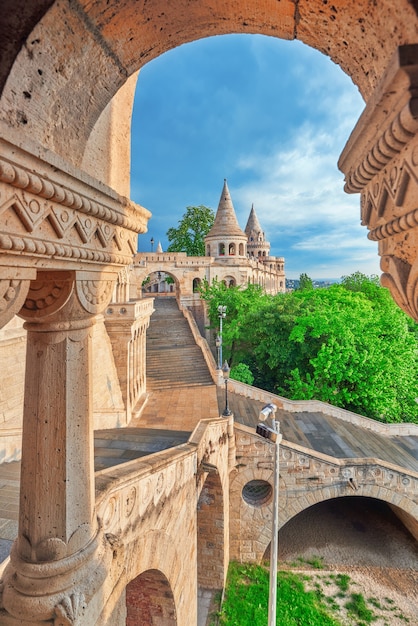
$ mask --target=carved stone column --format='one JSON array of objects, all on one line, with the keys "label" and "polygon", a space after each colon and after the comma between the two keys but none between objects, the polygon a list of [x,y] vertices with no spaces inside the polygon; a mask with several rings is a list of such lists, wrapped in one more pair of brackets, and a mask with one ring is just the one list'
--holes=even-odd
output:
[{"label": "carved stone column", "polygon": [[361,220],[370,229],[369,238],[378,242],[382,272],[381,283],[390,289],[392,296],[400,307],[418,322],[418,95],[418,45],[400,46],[389,65],[380,85],[370,99],[351,136],[340,158],[339,167],[344,172],[346,181],[345,190],[349,193],[361,193]]},{"label": "carved stone column", "polygon": [[2,604],[8,613],[16,619],[37,623],[53,620],[56,625],[79,623],[89,601],[106,576],[104,545],[98,531],[95,512],[91,377],[91,332],[96,316],[109,302],[116,276],[85,272],[47,272],[39,272],[37,280],[32,283],[20,314],[26,321],[25,326],[28,332],[22,450],[21,486],[18,538],[12,548],[11,561],[3,580]]}]

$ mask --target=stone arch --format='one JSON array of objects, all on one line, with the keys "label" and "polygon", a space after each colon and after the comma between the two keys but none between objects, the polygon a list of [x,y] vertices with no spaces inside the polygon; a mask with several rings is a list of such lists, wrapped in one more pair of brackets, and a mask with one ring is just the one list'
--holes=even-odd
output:
[{"label": "stone arch", "polygon": [[[383,0],[377,5],[370,6],[369,0],[361,0],[346,7],[335,7],[320,0],[313,0],[303,7],[290,2],[260,4],[257,0],[250,0],[243,5],[232,0],[193,3],[189,0],[178,0],[161,12],[159,3],[149,3],[144,11],[137,11],[135,2],[120,3],[116,0],[76,10],[55,1],[43,15],[36,2],[31,9],[25,6],[25,20],[14,19],[13,28],[7,22],[0,33],[4,37],[6,54],[0,75],[0,85],[6,117],[15,128],[19,128],[47,147],[80,165],[89,136],[100,115],[126,80],[146,63],[176,46],[207,36],[234,33],[263,34],[285,39],[297,39],[325,53],[349,75],[367,100],[397,46],[416,41],[416,11],[410,0],[399,0],[395,16],[391,0]],[[67,132],[63,134],[61,124],[50,125],[48,118],[51,113],[66,121]],[[22,87],[22,75],[31,87],[30,92]],[[19,4],[25,5],[24,0],[16,0],[15,13],[19,16]],[[74,83],[75,78],[84,87],[82,93]],[[85,124],[80,126],[80,111],[84,113]],[[63,40],[72,54],[65,55]]]},{"label": "stone arch", "polygon": [[[168,621],[158,622],[144,622],[144,626],[151,624],[163,624],[167,626],[179,623],[186,623],[196,594],[195,577],[190,575],[190,568],[181,554],[181,541],[161,530],[150,530],[141,534],[136,535],[126,548],[127,557],[124,568],[125,574],[117,586],[117,591],[125,601],[126,605],[138,591],[138,587],[145,585],[144,603],[149,602],[150,611],[155,615],[164,610]],[[152,583],[156,584],[153,596]],[[163,599],[164,593],[167,597],[167,604]],[[171,621],[174,616],[177,621]]]},{"label": "stone arch", "polygon": [[152,626],[154,625],[173,626],[177,625],[176,609],[170,584],[167,578],[158,570],[154,569],[145,571],[129,583],[126,588],[126,626]]},{"label": "stone arch", "polygon": [[231,287],[236,286],[237,282],[236,278],[234,276],[228,275],[223,279],[224,284],[228,287]]},{"label": "stone arch", "polygon": [[[415,547],[418,534],[418,522],[397,507],[392,506],[383,499],[361,495],[340,493],[340,495],[333,498],[329,498],[305,508],[299,513],[280,526],[279,537],[279,546],[280,558],[286,558],[284,554],[301,553],[308,547],[315,552],[314,545],[317,535],[320,543],[334,542],[339,535],[346,544],[348,550],[352,542],[358,546],[354,535],[350,535],[351,528],[359,532],[356,527],[360,520],[363,525],[362,532],[369,532],[369,542],[373,541],[374,532],[378,534],[383,532],[378,522],[378,528],[374,528],[373,521],[382,516],[382,522],[390,524],[396,524],[402,531],[409,545]],[[300,544],[298,536],[304,536],[303,527],[307,523],[309,527],[310,539],[304,538]],[[270,556],[270,543],[264,552],[263,560],[268,560]],[[382,555],[389,549],[388,545],[386,551],[383,547]],[[325,531],[323,526],[331,526]],[[354,514],[351,520],[350,514]],[[415,557],[411,555],[412,561]]]},{"label": "stone arch", "polygon": [[240,243],[239,246],[239,256],[244,256],[245,254],[244,248],[244,244],[242,243]]},{"label": "stone arch", "polygon": [[202,282],[201,278],[197,277],[196,276],[193,280],[193,293],[196,293],[198,290]]},{"label": "stone arch", "polygon": [[207,477],[200,494],[197,506],[197,567],[198,587],[209,589],[223,589],[226,573],[225,568],[224,497],[220,476],[214,472],[210,472]]},{"label": "stone arch", "polygon": [[361,489],[354,491],[350,488],[348,488],[342,492],[341,485],[337,484],[332,486],[321,487],[310,493],[309,505],[303,498],[288,498],[285,512],[282,510],[279,516],[281,527],[293,517],[305,509],[315,504],[327,500],[344,496],[360,496],[372,498],[386,502],[390,507],[395,507],[410,517],[418,522],[418,504],[414,500],[402,493],[380,484],[366,484],[361,485]]},{"label": "stone arch", "polygon": [[230,242],[228,248],[228,254],[231,256],[236,255],[236,246],[234,242]]},{"label": "stone arch", "polygon": [[226,243],[222,242],[218,244],[218,256],[224,256],[225,254],[225,244]]},{"label": "stone arch", "polygon": [[155,289],[146,289],[147,285],[145,284],[148,278],[159,273],[162,275],[166,275],[172,278],[174,282],[171,286],[167,284],[165,288],[165,292],[172,292],[178,294],[181,292],[182,275],[182,271],[175,272],[171,270],[167,271],[165,267],[157,265],[144,268],[139,266],[134,266],[134,274],[137,287],[137,291],[138,297],[141,297],[141,291],[151,296],[155,296],[162,292]]}]

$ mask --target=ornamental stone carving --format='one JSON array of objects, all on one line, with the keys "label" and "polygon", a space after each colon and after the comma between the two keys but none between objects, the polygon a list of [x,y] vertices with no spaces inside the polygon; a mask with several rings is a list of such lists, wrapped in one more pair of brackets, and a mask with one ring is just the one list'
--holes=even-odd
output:
[{"label": "ornamental stone carving", "polygon": [[[36,276],[36,270],[15,270],[11,268],[0,268],[0,328],[7,324],[19,311],[22,307],[24,303],[28,293],[30,285],[30,279]],[[26,279],[22,279],[22,276],[26,276]]]},{"label": "ornamental stone carving", "polygon": [[56,605],[55,612],[54,626],[73,626],[79,619],[83,615],[85,607],[85,596],[81,593],[76,593],[63,597],[59,604]]},{"label": "ornamental stone carving", "polygon": [[382,285],[388,287],[397,304],[414,319],[418,320],[418,178],[416,170],[418,163],[418,111],[416,95],[418,84],[418,44],[399,47],[379,87],[360,118],[340,158],[339,166],[345,175],[345,190],[349,193],[361,193],[361,223],[369,228],[369,239],[377,242],[381,259]]},{"label": "ornamental stone carving", "polygon": [[79,266],[80,262],[90,265],[102,266],[111,264],[121,266],[129,265],[136,250],[137,235],[146,231],[146,224],[151,214],[145,209],[101,186],[84,175],[78,179],[40,159],[21,150],[0,139],[0,215],[2,222],[2,231],[0,235],[0,254],[13,256],[13,265],[19,265],[36,257],[38,261],[38,267],[62,268]]}]

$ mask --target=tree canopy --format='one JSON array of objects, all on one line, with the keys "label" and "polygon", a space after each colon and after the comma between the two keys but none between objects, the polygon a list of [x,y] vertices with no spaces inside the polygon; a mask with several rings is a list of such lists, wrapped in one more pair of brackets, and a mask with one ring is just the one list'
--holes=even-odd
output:
[{"label": "tree canopy", "polygon": [[[418,366],[418,327],[393,301],[387,289],[380,286],[376,278],[357,273],[349,277],[343,277],[342,283],[333,285],[326,289],[302,289],[292,293],[269,296],[256,291],[251,286],[247,289],[223,289],[218,285],[207,287],[203,296],[208,300],[211,319],[216,326],[216,305],[225,304],[229,307],[224,322],[224,355],[228,353],[232,364],[244,363],[248,365],[255,379],[254,385],[293,399],[318,399],[370,417],[389,422],[409,421],[418,422]],[[213,312],[212,301],[217,302]]]},{"label": "tree canopy", "polygon": [[204,238],[208,233],[214,222],[215,215],[212,209],[202,205],[198,206],[188,206],[185,213],[179,222],[177,228],[173,227],[169,228],[166,234],[169,241],[168,252],[185,252],[190,256],[205,256],[205,249]]}]

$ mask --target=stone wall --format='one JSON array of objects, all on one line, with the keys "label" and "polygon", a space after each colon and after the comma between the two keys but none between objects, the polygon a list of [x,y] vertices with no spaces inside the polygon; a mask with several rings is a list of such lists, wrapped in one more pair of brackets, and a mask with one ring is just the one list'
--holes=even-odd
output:
[{"label": "stone wall", "polygon": [[[374,459],[338,459],[287,442],[280,444],[279,459],[280,467],[279,528],[303,510],[328,499],[351,496],[363,496],[382,500],[390,506],[413,535],[417,537],[418,501],[418,472],[405,471],[400,467]],[[230,493],[230,543],[231,557],[241,561],[262,561],[270,542],[272,517],[273,461],[274,443],[257,436],[254,429],[239,425],[235,426],[237,453],[236,470],[231,474]],[[243,497],[243,490],[254,480],[263,481],[266,487],[270,485],[271,489],[266,497],[253,496],[250,502]]]}]

